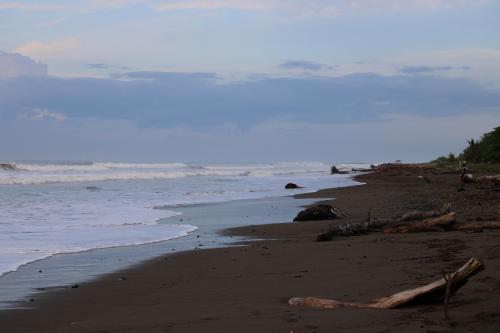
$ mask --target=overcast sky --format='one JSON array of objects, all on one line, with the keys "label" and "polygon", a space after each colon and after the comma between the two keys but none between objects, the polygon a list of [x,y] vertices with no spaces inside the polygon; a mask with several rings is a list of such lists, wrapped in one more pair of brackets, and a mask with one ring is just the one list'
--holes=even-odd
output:
[{"label": "overcast sky", "polygon": [[463,149],[468,138],[476,138],[500,124],[500,0],[251,0],[188,1],[144,0],[0,1],[0,160],[69,160],[246,162],[316,160],[328,162],[374,162],[395,160],[422,161]]}]

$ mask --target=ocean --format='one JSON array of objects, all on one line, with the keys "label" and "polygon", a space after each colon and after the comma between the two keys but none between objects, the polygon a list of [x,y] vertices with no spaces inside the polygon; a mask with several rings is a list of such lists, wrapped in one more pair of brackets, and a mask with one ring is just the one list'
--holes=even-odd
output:
[{"label": "ocean", "polygon": [[[347,186],[355,183],[346,175],[330,175],[330,165],[318,162],[306,162],[255,164],[121,163],[89,162],[85,163],[17,163],[0,169],[0,275],[17,270],[20,266],[61,253],[75,253],[97,249],[111,248],[153,243],[181,238],[197,230],[203,222],[203,209],[196,223],[183,220],[183,207],[198,204],[221,203],[239,200],[278,197],[317,190],[321,188]],[[305,188],[285,191],[284,185],[289,182],[297,183]],[[224,227],[231,227],[232,220],[226,218]],[[354,165],[343,165],[348,168]]]}]

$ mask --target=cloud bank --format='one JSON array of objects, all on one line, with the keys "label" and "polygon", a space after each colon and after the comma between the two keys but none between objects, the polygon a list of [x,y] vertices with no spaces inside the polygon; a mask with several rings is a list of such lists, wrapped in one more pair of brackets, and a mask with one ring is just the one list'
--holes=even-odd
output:
[{"label": "cloud bank", "polygon": [[11,78],[21,76],[47,76],[47,66],[43,64],[36,62],[28,57],[13,53],[8,53],[0,51],[0,79]]},{"label": "cloud bank", "polygon": [[169,161],[200,162],[257,162],[314,160],[330,163],[351,162],[381,162],[399,159],[406,161],[427,161],[437,156],[460,151],[466,146],[466,140],[489,131],[500,122],[498,115],[480,114],[455,116],[451,122],[449,117],[426,118],[422,117],[406,117],[390,119],[381,123],[371,122],[344,124],[317,124],[290,122],[285,123],[268,121],[254,126],[245,131],[234,130],[230,127],[216,130],[198,130],[184,127],[164,128],[138,126],[132,122],[111,120],[54,122],[46,121],[32,121],[21,119],[0,122],[0,141],[16,143],[0,146],[1,160],[47,160],[161,162]]},{"label": "cloud bank", "polygon": [[490,2],[492,0],[188,0],[184,1],[174,0],[113,0],[105,1],[101,0],[65,2],[58,0],[51,0],[42,2],[36,1],[0,1],[0,11],[53,11],[84,12],[113,9],[117,10],[132,6],[144,6],[159,11],[209,11],[228,10],[270,12],[287,15],[302,16],[333,16],[363,12],[409,11],[420,10],[434,10],[444,8],[460,7],[474,5],[479,5]]},{"label": "cloud bank", "polygon": [[431,74],[441,72],[446,72],[456,70],[461,71],[465,71],[470,70],[470,66],[453,67],[455,66],[407,66],[399,69],[399,72],[405,74]]},{"label": "cloud bank", "polygon": [[220,84],[216,75],[207,73],[130,72],[111,79],[93,79],[89,78],[65,79],[51,77],[29,78],[16,78],[0,82],[0,119],[14,119],[28,110],[39,109],[59,113],[74,119],[108,119],[134,121],[141,125],[161,127],[186,126],[204,128],[229,124],[235,124],[244,128],[264,121],[276,119],[304,122],[354,123],[364,121],[379,121],[395,115],[408,115],[429,117],[458,115],[496,109],[500,106],[500,91],[486,88],[476,82],[464,79],[447,79],[431,76],[384,76],[373,74],[357,74],[338,77],[264,78]]},{"label": "cloud bank", "polygon": [[78,48],[80,44],[79,39],[71,37],[65,39],[57,40],[49,42],[35,41],[30,41],[23,44],[17,47],[14,52],[16,52],[30,56],[35,58],[52,59],[62,57],[68,52],[74,50]]},{"label": "cloud bank", "polygon": [[367,0],[267,0],[196,0],[192,1],[159,1],[153,8],[162,11],[197,10],[205,11],[208,10],[231,10],[254,11],[265,11],[286,14],[292,14],[298,16],[336,16],[346,14],[352,14],[362,12],[375,12],[382,13],[388,11],[395,11],[432,10],[482,4],[489,1],[486,0],[473,1],[469,0]]},{"label": "cloud bank", "polygon": [[313,71],[330,70],[334,69],[335,67],[336,66],[331,66],[323,63],[307,61],[299,60],[290,60],[282,63],[278,65],[278,68],[285,69],[297,69]]},{"label": "cloud bank", "polygon": [[0,155],[4,159],[41,159],[183,161],[220,161],[310,160],[333,161],[374,161],[400,159],[424,160],[453,151],[459,151],[470,137],[476,137],[500,123],[500,91],[489,89],[473,81],[462,79],[447,79],[424,75],[404,75],[384,76],[372,74],[347,75],[342,77],[262,78],[253,80],[221,83],[213,73],[129,72],[107,79],[64,79],[52,77],[20,77],[0,80],[0,140],[14,144],[0,146]]}]

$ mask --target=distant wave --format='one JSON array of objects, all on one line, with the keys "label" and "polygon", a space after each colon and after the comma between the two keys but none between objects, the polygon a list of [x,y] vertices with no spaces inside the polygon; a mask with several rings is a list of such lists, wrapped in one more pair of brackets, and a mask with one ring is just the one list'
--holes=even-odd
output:
[{"label": "distant wave", "polygon": [[14,164],[16,170],[20,171],[43,172],[61,172],[78,171],[82,172],[89,171],[104,171],[118,169],[164,169],[185,168],[189,165],[182,163],[109,163],[92,162],[83,164],[82,163],[68,164],[34,164],[22,163]]},{"label": "distant wave", "polygon": [[0,172],[0,185],[18,185],[72,182],[84,182],[130,180],[143,180],[166,179],[189,177],[259,177],[282,176],[300,174],[328,172],[329,166],[325,164],[316,162],[294,162],[267,164],[245,165],[230,164],[222,165],[191,165],[183,163],[115,163],[96,162],[81,164],[41,164],[31,163],[5,164],[4,170],[17,172]]}]

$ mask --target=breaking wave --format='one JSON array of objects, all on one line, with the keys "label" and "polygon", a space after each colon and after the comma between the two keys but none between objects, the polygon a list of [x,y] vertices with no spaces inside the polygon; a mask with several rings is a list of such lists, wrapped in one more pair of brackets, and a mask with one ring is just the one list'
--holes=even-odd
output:
[{"label": "breaking wave", "polygon": [[20,185],[71,182],[85,182],[131,180],[146,180],[209,176],[214,177],[265,177],[329,172],[329,166],[323,163],[315,162],[299,162],[247,165],[191,165],[183,163],[114,163],[90,162],[86,163],[63,164],[27,163],[5,163],[0,165],[6,166],[0,169],[0,185]]}]

